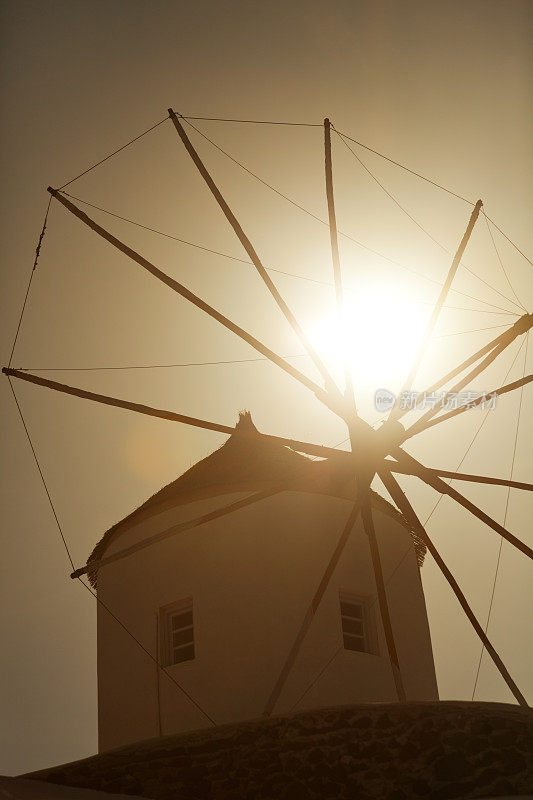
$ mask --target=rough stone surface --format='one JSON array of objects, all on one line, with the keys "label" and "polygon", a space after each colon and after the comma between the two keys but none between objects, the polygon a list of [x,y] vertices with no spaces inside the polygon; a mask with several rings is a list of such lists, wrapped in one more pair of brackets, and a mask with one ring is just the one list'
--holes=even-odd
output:
[{"label": "rough stone surface", "polygon": [[370,704],[321,709],[171,736],[143,742],[26,776],[55,783],[166,800],[265,800],[407,800],[411,798],[480,798],[533,794],[533,712],[529,709],[505,704],[456,702],[420,702],[404,704]]}]

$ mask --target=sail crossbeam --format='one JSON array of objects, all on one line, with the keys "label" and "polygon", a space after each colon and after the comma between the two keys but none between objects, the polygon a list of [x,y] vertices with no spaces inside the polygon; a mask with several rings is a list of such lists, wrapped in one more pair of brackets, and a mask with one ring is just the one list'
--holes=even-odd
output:
[{"label": "sail crossbeam", "polygon": [[386,470],[378,473],[389,494],[398,508],[413,527],[430,552],[443,575],[453,591],[467,617],[513,695],[521,706],[528,706],[526,699],[516,684],[473,612],[463,592],[418,518],[408,499],[392,474]]},{"label": "sail crossbeam", "polygon": [[[54,381],[12,368],[4,367],[2,373],[47,388],[81,398],[151,416],[231,435],[235,431],[233,427],[170,411],[161,409],[93,392]],[[325,446],[273,435],[258,433],[261,438],[279,443],[296,451],[323,458],[340,456],[346,458],[351,456],[348,452]]]},{"label": "sail crossbeam", "polygon": [[401,671],[389,609],[378,543],[376,535],[371,506],[370,494],[368,491],[362,506],[362,516],[363,526],[368,538],[375,581],[381,618],[397,695],[399,702],[406,702],[406,694]]},{"label": "sail crossbeam", "polygon": [[[434,468],[425,467],[425,471],[441,478],[449,478],[456,480],[495,485],[499,485],[511,488],[515,488],[529,491],[533,491],[533,484],[524,482],[488,476],[451,471]],[[389,460],[385,460],[383,466],[394,473],[413,475],[412,469],[400,464],[396,461]]]},{"label": "sail crossbeam", "polygon": [[422,481],[442,494],[448,495],[472,514],[530,558],[533,559],[533,550],[509,531],[502,525],[492,518],[450,485],[443,480],[401,448],[396,448],[392,454],[399,462],[411,468],[411,473],[419,477]]},{"label": "sail crossbeam", "polygon": [[450,411],[431,418],[426,418],[425,415],[408,429],[404,438],[404,441],[434,426],[457,416],[467,411],[484,404],[492,398],[496,398],[511,392],[528,384],[533,381],[533,373],[510,383],[486,393],[468,403],[455,408]]}]

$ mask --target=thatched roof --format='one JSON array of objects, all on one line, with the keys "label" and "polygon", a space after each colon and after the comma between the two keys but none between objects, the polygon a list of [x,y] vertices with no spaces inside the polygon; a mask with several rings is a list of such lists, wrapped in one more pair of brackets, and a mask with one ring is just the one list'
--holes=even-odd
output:
[{"label": "thatched roof", "polygon": [[[299,490],[321,493],[350,499],[354,496],[355,482],[350,465],[343,459],[312,460],[275,441],[262,438],[254,424],[249,412],[242,412],[233,433],[223,445],[155,494],[130,514],[106,531],[89,556],[87,563],[101,559],[111,541],[135,524],[161,511],[199,499],[224,493],[244,491],[256,491],[281,482],[287,482]],[[401,514],[377,493],[372,492],[373,504],[393,517],[410,530],[409,525]],[[411,530],[414,541],[419,565],[423,563],[426,547]],[[96,586],[97,569],[88,573],[91,585]]]}]

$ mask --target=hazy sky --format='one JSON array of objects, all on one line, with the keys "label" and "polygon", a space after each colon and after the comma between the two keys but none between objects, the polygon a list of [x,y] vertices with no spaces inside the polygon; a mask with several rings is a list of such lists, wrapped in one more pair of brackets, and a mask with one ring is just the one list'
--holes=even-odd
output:
[{"label": "hazy sky", "polygon": [[[481,196],[489,213],[531,257],[532,155],[532,4],[526,1],[272,2],[35,2],[2,2],[2,185],[4,198],[1,338],[3,365],[7,363],[47,200],[46,185],[59,186],[163,117],[169,105],[184,115],[319,122],[328,115],[339,129],[474,201]],[[95,602],[69,575],[69,567],[5,377],[0,383],[2,410],[2,714],[0,773],[14,774],[90,755],[96,750]],[[95,237],[54,203],[13,366],[48,368],[181,363],[252,358],[255,353]],[[15,385],[76,565],[82,564],[104,530],[225,440],[223,436],[98,406],[21,383]],[[144,371],[42,373],[55,379],[229,424],[247,407],[261,430],[332,445],[345,437],[344,427],[311,396],[266,363]],[[71,194],[178,237],[239,257],[244,255],[168,122],[70,187]],[[284,356],[302,351],[252,268],[157,236],[96,213],[98,220]],[[331,280],[328,230],[258,183],[193,131],[194,140],[268,266],[321,280]],[[445,276],[449,258],[391,202],[338,140],[333,140],[339,227],[369,246],[437,281]],[[321,129],[197,122],[199,129],[269,183],[320,217],[326,216]],[[363,333],[357,345],[365,349],[388,329],[391,341],[419,315],[422,320],[439,287],[344,240],[341,249],[346,283],[362,301],[376,330]],[[486,620],[499,544],[498,536],[444,499],[428,527],[482,622]],[[428,556],[423,572],[441,699],[471,698],[479,652],[478,642]],[[532,599],[528,559],[504,544],[489,633],[520,689],[533,701],[532,650],[524,641]],[[423,375],[432,375],[498,334],[503,328],[456,336],[446,334],[510,324],[516,317],[488,311],[487,301],[516,314],[517,306],[461,269],[455,286],[480,301],[450,295],[450,305],[485,311],[445,311]],[[465,228],[471,207],[358,148],[361,159],[434,237],[453,251]],[[508,476],[512,459],[519,395],[505,397],[487,418],[462,467],[466,471]],[[481,422],[481,412],[473,411],[412,443],[411,451],[431,466],[456,469]],[[272,273],[280,290],[315,337],[326,328],[334,294],[324,286]],[[508,299],[511,291],[494,253],[484,219],[479,220],[465,261]],[[499,237],[496,242],[516,292],[529,309],[533,293],[532,267]],[[532,480],[531,393],[525,389],[513,477]],[[531,544],[531,495],[512,491],[506,526]],[[507,490],[464,485],[457,487],[502,522]],[[355,380],[362,411],[373,422],[372,394],[387,378],[367,363]],[[510,693],[485,657],[475,698],[510,701]],[[518,349],[514,345],[473,389],[491,389],[501,383]],[[431,512],[435,495],[405,481],[423,520]],[[507,380],[522,376],[523,348]],[[293,361],[314,377],[308,361]]]}]

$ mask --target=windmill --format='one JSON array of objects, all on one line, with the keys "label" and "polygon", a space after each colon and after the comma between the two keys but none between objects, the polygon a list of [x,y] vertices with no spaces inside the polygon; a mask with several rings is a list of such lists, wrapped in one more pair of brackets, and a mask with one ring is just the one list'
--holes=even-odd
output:
[{"label": "windmill", "polygon": [[[408,409],[402,408],[401,397],[411,390],[474,227],[482,208],[481,200],[475,204],[432,313],[411,369],[386,421],[376,431],[359,415],[356,401],[357,389],[347,357],[344,366],[344,387],[339,388],[311,341],[274,284],[257,253],[188,137],[183,123],[186,119],[169,108],[169,117],[182,143],[276,303],[305,349],[320,376],[320,383],[311,379],[259,340],[156,266],[100,225],[77,206],[63,189],[49,188],[50,202],[54,199],[86,226],[153,276],[244,341],[309,391],[346,425],[350,443],[350,452],[313,443],[260,433],[264,438],[313,456],[341,459],[353,469],[356,487],[349,516],[339,534],[336,546],[324,568],[323,575],[274,685],[264,711],[267,716],[271,714],[290,673],[354,526],[360,515],[368,538],[381,618],[398,700],[405,701],[406,694],[393,631],[370,500],[370,486],[375,476],[380,478],[395,505],[430,552],[492,660],[517,701],[526,706],[525,699],[473,612],[458,584],[426,531],[408,498],[395,477],[397,473],[413,476],[442,495],[446,495],[531,559],[533,552],[527,545],[443,480],[447,477],[476,483],[498,485],[531,491],[533,485],[502,478],[453,472],[426,466],[409,454],[404,444],[413,436],[482,404],[486,397],[444,412],[436,406],[424,412],[414,424],[407,428],[400,422]],[[445,387],[445,398],[458,393],[485,369],[517,338],[526,335],[533,323],[533,316],[525,313],[514,325],[427,387],[425,394],[430,395]],[[232,435],[233,428],[223,424],[150,407],[66,385],[10,367],[22,319],[21,315],[9,364],[3,371],[10,379],[15,378],[64,393],[143,414]],[[345,314],[334,197],[330,121],[325,119],[324,127],[326,195],[335,291],[339,319],[343,321]],[[489,395],[493,398],[520,389],[532,380],[533,376],[526,377],[494,389]],[[74,569],[71,577],[80,578],[88,568]],[[46,224],[46,218],[36,254],[37,260]]]}]

